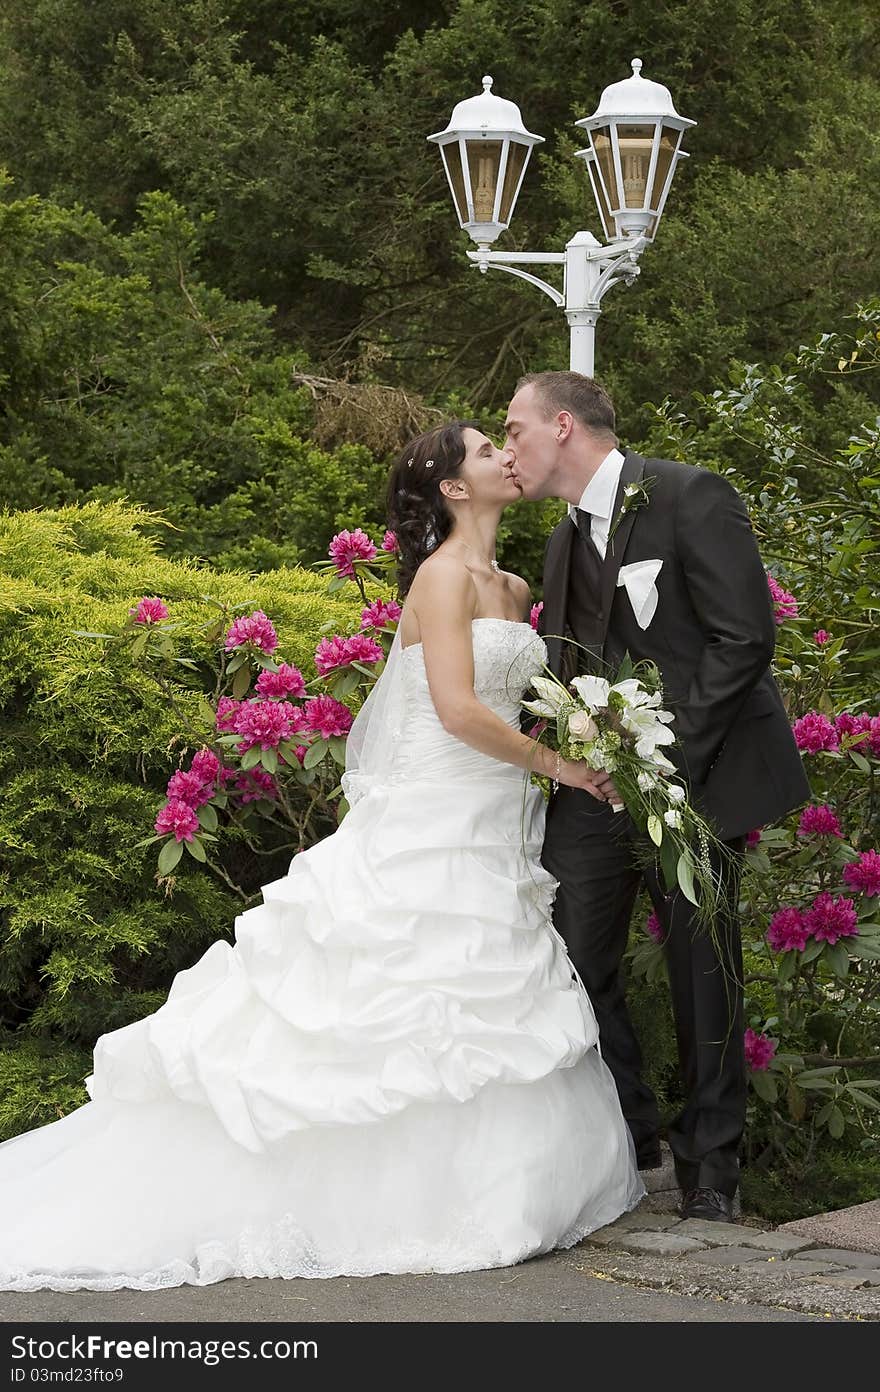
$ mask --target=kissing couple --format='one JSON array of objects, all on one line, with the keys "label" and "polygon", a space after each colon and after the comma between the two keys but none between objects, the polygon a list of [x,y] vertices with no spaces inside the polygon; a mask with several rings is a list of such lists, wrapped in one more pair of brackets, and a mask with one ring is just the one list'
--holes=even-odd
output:
[{"label": "kissing couple", "polygon": [[[343,783],[351,808],[336,832],[295,857],[286,877],[262,887],[263,902],[235,919],[235,945],[221,938],[176,979],[156,1013],[98,1038],[84,1107],[0,1145],[0,1290],[150,1289],[244,1277],[303,1277],[461,1271],[502,1266],[576,1242],[637,1204],[645,1192],[640,1172],[660,1164],[659,1119],[623,994],[621,963],[636,895],[645,884],[664,934],[685,1104],[667,1130],[686,1216],[731,1219],[746,1098],[737,899],[746,832],[786,815],[810,794],[771,667],[775,630],[767,579],[743,503],[728,482],[709,471],[619,448],[612,402],[595,380],[567,371],[523,377],[509,406],[503,449],[471,425],[453,421],[413,440],[398,458],[389,484],[389,523],[398,537],[402,613],[386,667],[353,725]],[[723,887],[712,932],[699,931],[693,904],[658,880],[610,775],[555,753],[521,730],[521,696],[546,665],[566,684],[580,673],[616,670],[625,656],[656,663],[674,721],[676,769],[724,847],[715,865]],[[529,585],[495,561],[496,530],[508,505],[552,496],[569,505],[547,544],[541,636],[531,628]],[[549,804],[529,779],[532,771],[554,780]]]}]

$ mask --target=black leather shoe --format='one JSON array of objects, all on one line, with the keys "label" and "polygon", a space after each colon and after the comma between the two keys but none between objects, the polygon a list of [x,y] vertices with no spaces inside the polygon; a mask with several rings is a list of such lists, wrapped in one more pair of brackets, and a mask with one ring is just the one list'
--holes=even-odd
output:
[{"label": "black leather shoe", "polygon": [[732,1222],[732,1198],[712,1188],[695,1188],[685,1191],[680,1211],[681,1217],[685,1219],[690,1218],[722,1222]]}]

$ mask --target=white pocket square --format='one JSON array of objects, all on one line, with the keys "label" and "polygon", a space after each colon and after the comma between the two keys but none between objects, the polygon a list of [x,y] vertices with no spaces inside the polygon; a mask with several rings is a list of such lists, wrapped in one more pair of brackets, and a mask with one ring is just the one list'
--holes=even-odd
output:
[{"label": "white pocket square", "polygon": [[621,567],[617,579],[617,586],[625,588],[631,603],[636,621],[641,629],[646,629],[654,617],[658,603],[658,592],[655,583],[663,564],[661,559],[639,561]]}]

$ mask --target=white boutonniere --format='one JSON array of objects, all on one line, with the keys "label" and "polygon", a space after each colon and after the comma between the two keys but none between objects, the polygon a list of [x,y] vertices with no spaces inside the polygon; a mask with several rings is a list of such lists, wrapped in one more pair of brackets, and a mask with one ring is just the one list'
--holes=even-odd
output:
[{"label": "white boutonniere", "polygon": [[609,530],[608,539],[609,545],[612,541],[615,533],[626,514],[648,503],[651,488],[656,480],[656,476],[651,475],[644,478],[639,482],[632,482],[625,485],[621,504]]}]

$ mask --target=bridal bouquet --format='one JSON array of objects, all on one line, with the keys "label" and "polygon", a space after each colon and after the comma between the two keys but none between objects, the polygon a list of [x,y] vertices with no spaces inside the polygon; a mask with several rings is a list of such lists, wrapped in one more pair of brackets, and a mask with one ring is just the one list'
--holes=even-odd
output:
[{"label": "bridal bouquet", "polygon": [[678,770],[663,751],[676,742],[670,727],[675,717],[661,706],[662,694],[658,669],[651,663],[639,663],[637,669],[627,658],[614,681],[590,675],[573,678],[570,689],[550,673],[532,680],[536,699],[523,700],[522,706],[545,723],[535,732],[566,759],[585,761],[592,769],[607,771],[613,779],[624,807],[638,828],[651,840],[667,892],[677,888],[699,909],[701,920],[710,921],[718,906],[719,883],[710,861],[710,846],[721,846],[710,827],[689,803],[685,787],[673,778]]}]

